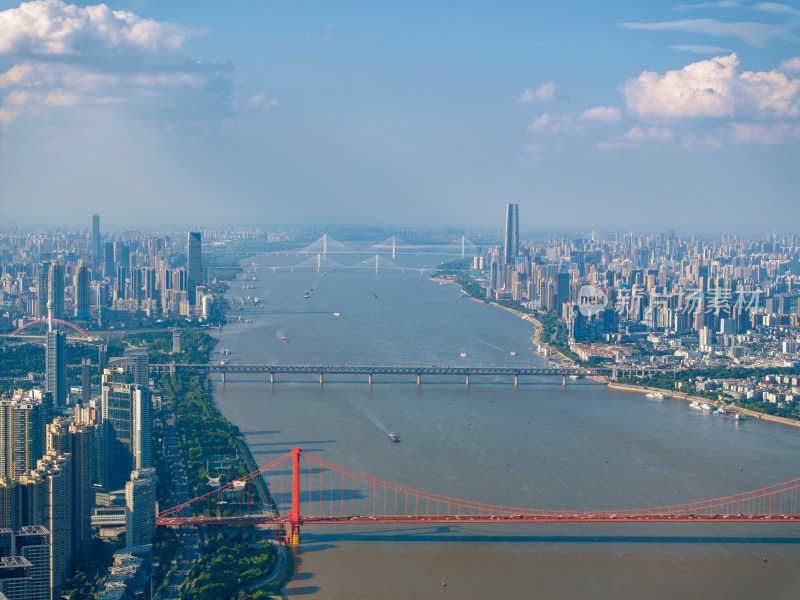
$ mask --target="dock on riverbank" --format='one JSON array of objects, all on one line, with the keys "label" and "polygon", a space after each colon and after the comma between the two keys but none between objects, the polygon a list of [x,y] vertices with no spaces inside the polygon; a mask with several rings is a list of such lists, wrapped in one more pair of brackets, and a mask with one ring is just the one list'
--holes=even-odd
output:
[{"label": "dock on riverbank", "polygon": [[[633,392],[641,394],[654,393],[661,393],[680,400],[684,400],[688,402],[706,402],[716,407],[722,404],[718,401],[712,401],[707,398],[700,396],[694,396],[684,392],[678,393],[672,391],[654,387],[642,386],[631,384],[625,384],[609,382],[608,387],[615,390]],[[751,419],[767,421],[788,425],[795,427],[800,427],[800,421],[798,421],[755,411],[736,406],[726,406],[726,409],[742,414]]]}]

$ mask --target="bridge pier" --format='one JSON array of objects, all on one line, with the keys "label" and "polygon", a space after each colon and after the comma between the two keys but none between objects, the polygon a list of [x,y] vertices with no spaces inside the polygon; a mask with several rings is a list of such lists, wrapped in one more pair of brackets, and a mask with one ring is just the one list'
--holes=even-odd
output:
[{"label": "bridge pier", "polygon": [[274,387],[274,373],[270,373],[270,387]]},{"label": "bridge pier", "polygon": [[221,375],[221,383],[224,387],[226,383],[226,374],[224,371]]},{"label": "bridge pier", "polygon": [[519,376],[520,375],[516,374],[514,376],[514,388],[517,389],[518,389],[518,382]]},{"label": "bridge pier", "polygon": [[562,387],[565,388],[566,388],[567,381],[567,377],[568,376],[564,375],[562,377]]},{"label": "bridge pier", "polygon": [[319,377],[319,384],[322,389],[323,386],[323,374],[324,373],[320,372]]},{"label": "bridge pier", "polygon": [[417,374],[417,379],[416,384],[418,389],[421,385],[421,375],[419,374]]},{"label": "bridge pier", "polygon": [[370,372],[370,374],[368,374],[368,385],[370,389],[372,386],[373,380],[373,376]]},{"label": "bridge pier", "polygon": [[465,381],[466,388],[469,388],[470,382],[470,377],[468,373],[466,376],[466,383]]}]

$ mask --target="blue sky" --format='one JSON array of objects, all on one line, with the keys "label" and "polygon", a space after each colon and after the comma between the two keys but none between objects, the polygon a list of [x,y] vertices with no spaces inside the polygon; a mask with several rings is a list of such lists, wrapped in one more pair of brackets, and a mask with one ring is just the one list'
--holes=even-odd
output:
[{"label": "blue sky", "polygon": [[752,233],[796,230],[800,215],[800,2],[743,2],[461,2],[147,1],[72,4],[60,1],[0,2],[0,223],[12,225],[87,227],[94,212],[108,228],[311,224],[445,227],[491,229],[502,227],[505,203],[519,203],[521,228],[530,231],[676,230],[681,232]]}]

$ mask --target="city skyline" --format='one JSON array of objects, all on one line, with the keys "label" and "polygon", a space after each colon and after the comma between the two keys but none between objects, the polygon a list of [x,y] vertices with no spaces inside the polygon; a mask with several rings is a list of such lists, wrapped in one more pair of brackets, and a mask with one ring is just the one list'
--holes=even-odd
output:
[{"label": "city skyline", "polygon": [[620,1],[600,6],[579,2],[556,6],[460,4],[456,6],[281,3],[158,3],[142,0],[101,4],[50,0],[24,3],[0,1],[0,211],[5,225],[87,227],[88,214],[101,214],[103,228],[204,225],[225,227],[243,222],[262,227],[285,223],[382,226],[389,225],[502,229],[496,214],[508,203],[520,205],[520,230],[599,231],[652,229],[653,222],[666,231],[760,234],[785,231],[799,219],[797,161],[800,144],[800,54],[797,3],[717,2],[655,6]]}]

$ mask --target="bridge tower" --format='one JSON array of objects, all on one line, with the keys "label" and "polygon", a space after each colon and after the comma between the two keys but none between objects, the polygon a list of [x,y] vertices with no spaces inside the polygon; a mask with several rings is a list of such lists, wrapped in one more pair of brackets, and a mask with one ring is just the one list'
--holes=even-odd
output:
[{"label": "bridge tower", "polygon": [[300,540],[300,454],[301,448],[297,447],[292,450],[292,504],[286,534],[286,543],[291,546],[299,546]]}]

